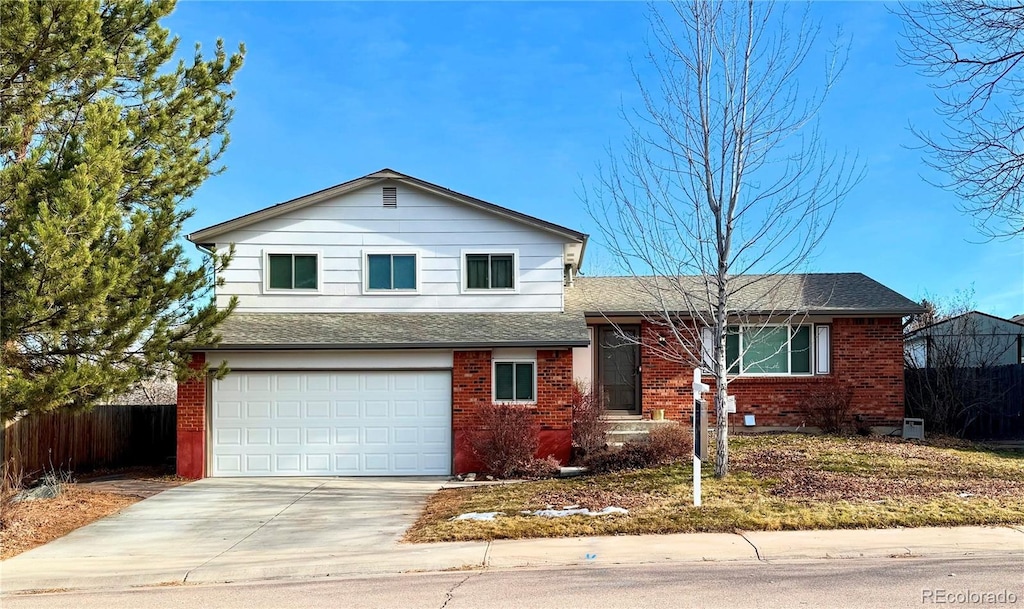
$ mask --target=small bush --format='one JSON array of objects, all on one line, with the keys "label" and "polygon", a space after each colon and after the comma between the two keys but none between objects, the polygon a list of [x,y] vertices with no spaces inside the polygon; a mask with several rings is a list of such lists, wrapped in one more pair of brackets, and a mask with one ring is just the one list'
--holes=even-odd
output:
[{"label": "small bush", "polygon": [[691,457],[693,453],[693,445],[692,430],[688,427],[676,422],[656,426],[650,429],[648,436],[648,442],[655,456],[658,463],[674,463]]},{"label": "small bush", "polygon": [[852,389],[837,381],[830,381],[815,386],[808,391],[803,403],[803,407],[809,425],[817,427],[827,434],[838,435],[848,432],[853,422],[851,415],[852,395]]},{"label": "small bush", "polygon": [[581,383],[576,383],[573,388],[572,395],[572,444],[575,457],[583,457],[603,449],[606,443],[607,423],[603,418],[604,412],[603,404],[597,391]]},{"label": "small bush", "polygon": [[549,456],[543,459],[534,459],[530,461],[523,470],[514,472],[514,476],[529,479],[543,479],[557,477],[561,471],[561,465],[557,459],[552,456]]},{"label": "small bush", "polygon": [[534,418],[533,409],[524,406],[491,404],[482,407],[478,414],[480,427],[469,434],[469,441],[472,452],[490,474],[498,478],[511,478],[522,472],[528,471],[533,464],[539,444],[539,427]]},{"label": "small bush", "polygon": [[587,455],[582,462],[582,466],[587,468],[588,472],[597,474],[618,471],[648,468],[658,464],[658,458],[653,448],[649,442],[640,442],[630,441],[617,448],[603,450]]}]

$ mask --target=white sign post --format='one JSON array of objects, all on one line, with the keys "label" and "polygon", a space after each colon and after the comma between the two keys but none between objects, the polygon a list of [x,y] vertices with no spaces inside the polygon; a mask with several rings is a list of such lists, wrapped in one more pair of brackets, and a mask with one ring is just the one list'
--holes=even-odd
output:
[{"label": "white sign post", "polygon": [[705,414],[701,403],[701,395],[710,390],[710,386],[701,382],[702,372],[700,368],[695,368],[693,378],[693,395],[694,413],[693,417],[694,433],[693,476],[693,503],[695,507],[701,506],[701,460],[700,456],[703,443],[708,439],[702,436],[701,431],[703,427],[701,419]]}]

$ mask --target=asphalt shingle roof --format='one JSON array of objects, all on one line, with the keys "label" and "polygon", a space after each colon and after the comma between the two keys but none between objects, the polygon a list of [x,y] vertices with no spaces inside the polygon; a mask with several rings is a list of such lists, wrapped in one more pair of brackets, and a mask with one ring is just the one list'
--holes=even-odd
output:
[{"label": "asphalt shingle roof", "polygon": [[[685,276],[676,278],[628,277],[580,277],[565,291],[566,313],[234,313],[217,329],[222,338],[216,349],[392,349],[399,348],[560,347],[585,346],[589,343],[584,315],[631,314],[660,311],[652,286],[669,286],[672,281],[697,295],[704,288],[700,277]],[[792,275],[784,277],[746,276],[735,278],[731,309],[753,312],[800,312],[826,314],[868,314],[907,315],[923,311],[920,306],[861,273]],[[679,289],[665,289],[666,307],[671,311],[688,311]]]},{"label": "asphalt shingle roof", "polygon": [[[791,312],[829,314],[880,314],[907,315],[922,312],[921,306],[861,273],[831,273],[827,274],[799,274],[780,276],[750,275],[734,277],[730,289],[731,309],[753,312]],[[698,297],[704,290],[704,281],[697,276],[661,277],[605,277],[577,277],[574,287],[566,288],[566,310],[592,314],[656,312],[661,310],[658,294],[664,299],[665,309],[671,312],[690,310],[683,297],[684,292],[696,296],[696,307],[707,301]]]},{"label": "asphalt shingle roof", "polygon": [[216,349],[350,348],[368,349],[443,347],[454,348],[517,346],[554,347],[586,346],[589,342],[584,316],[578,314],[548,313],[234,313],[217,329],[222,338]]}]

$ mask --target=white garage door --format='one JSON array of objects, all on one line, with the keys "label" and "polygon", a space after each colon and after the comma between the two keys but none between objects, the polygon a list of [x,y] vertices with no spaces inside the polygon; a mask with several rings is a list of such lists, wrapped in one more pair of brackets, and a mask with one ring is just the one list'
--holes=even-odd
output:
[{"label": "white garage door", "polygon": [[314,475],[375,476],[398,475],[449,475],[451,460],[451,377],[449,371],[376,371],[268,372],[234,372],[212,385],[212,476],[297,476]]}]

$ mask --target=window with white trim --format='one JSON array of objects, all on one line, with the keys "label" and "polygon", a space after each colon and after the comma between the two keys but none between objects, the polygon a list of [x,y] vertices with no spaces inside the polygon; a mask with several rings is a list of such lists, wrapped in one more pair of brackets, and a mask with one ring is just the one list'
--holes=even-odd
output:
[{"label": "window with white trim", "polygon": [[464,257],[465,276],[464,280],[465,290],[515,290],[515,255],[511,253],[466,253]]},{"label": "window with white trim", "polygon": [[[755,325],[727,326],[726,331],[726,359],[729,375],[798,375],[829,374],[828,325],[794,324],[757,324]],[[712,328],[704,328],[702,334],[704,367],[712,368],[713,334]]]},{"label": "window with white trim", "polygon": [[815,351],[816,355],[815,360],[815,374],[830,374],[830,325],[815,325]]},{"label": "window with white trim", "polygon": [[317,254],[291,253],[268,253],[266,257],[267,261],[266,287],[271,290],[303,290],[314,291],[318,289],[319,279],[318,269],[319,263]]},{"label": "window with white trim", "polygon": [[494,360],[493,365],[493,401],[498,402],[524,402],[531,403],[536,401],[536,362],[531,360]]},{"label": "window with white trim", "polygon": [[811,325],[795,325],[758,324],[727,327],[726,342],[726,360],[729,365],[729,374],[765,375],[780,374],[807,375],[812,374],[813,351],[811,345]]},{"label": "window with white trim", "polygon": [[413,254],[370,253],[366,255],[366,264],[365,287],[367,291],[415,291],[417,287],[417,256]]}]

